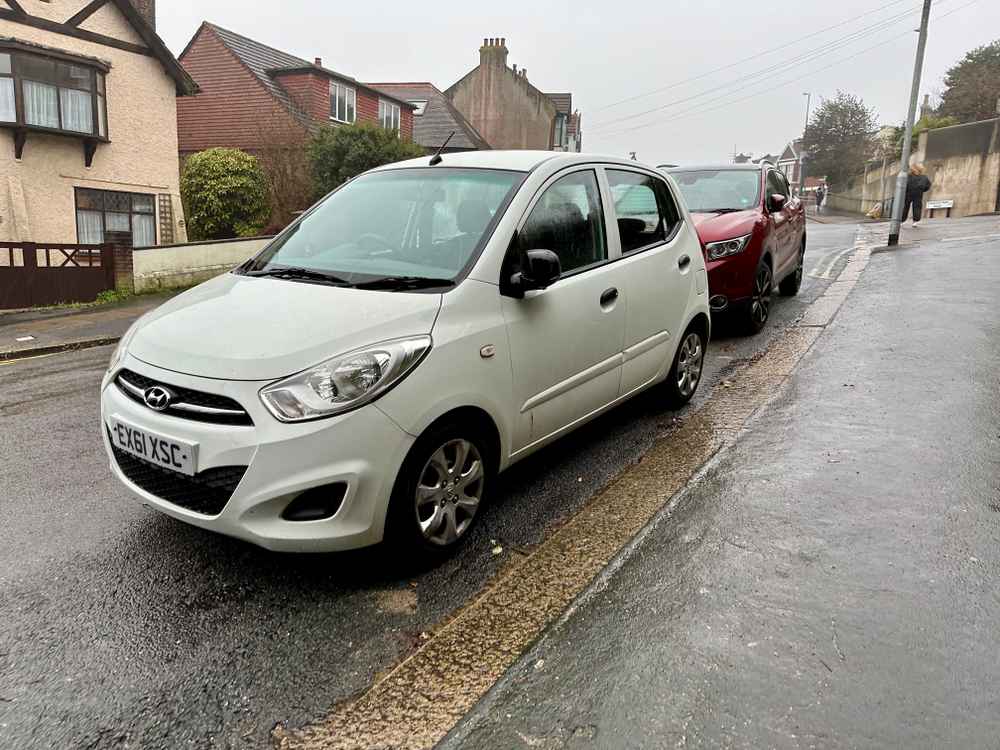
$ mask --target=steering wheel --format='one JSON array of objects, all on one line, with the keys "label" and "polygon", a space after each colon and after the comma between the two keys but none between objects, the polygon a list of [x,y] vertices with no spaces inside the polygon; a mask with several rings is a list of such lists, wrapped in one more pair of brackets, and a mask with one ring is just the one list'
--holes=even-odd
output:
[{"label": "steering wheel", "polygon": [[391,244],[387,239],[375,233],[369,232],[358,237],[356,244],[366,250],[373,252],[380,250],[385,250],[394,251],[397,249],[395,245]]}]

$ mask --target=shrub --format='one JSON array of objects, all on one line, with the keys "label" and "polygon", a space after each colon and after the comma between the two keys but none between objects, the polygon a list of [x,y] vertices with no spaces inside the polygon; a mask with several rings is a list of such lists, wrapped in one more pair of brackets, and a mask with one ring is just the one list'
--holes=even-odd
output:
[{"label": "shrub", "polygon": [[318,196],[322,196],[351,178],[369,169],[385,164],[423,155],[425,150],[414,143],[402,140],[394,132],[369,123],[321,128],[313,137],[307,150],[314,184]]},{"label": "shrub", "polygon": [[270,216],[267,178],[256,158],[238,149],[213,148],[192,155],[186,160],[180,182],[180,189],[188,227],[189,240],[225,239],[235,237],[252,236],[258,233]]}]

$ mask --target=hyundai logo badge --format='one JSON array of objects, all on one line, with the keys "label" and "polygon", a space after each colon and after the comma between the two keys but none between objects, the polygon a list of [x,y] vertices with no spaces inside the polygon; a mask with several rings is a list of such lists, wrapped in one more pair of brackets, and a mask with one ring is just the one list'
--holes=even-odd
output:
[{"label": "hyundai logo badge", "polygon": [[146,389],[143,396],[145,404],[150,408],[157,411],[162,411],[168,408],[174,399],[174,394],[165,387],[157,385]]}]

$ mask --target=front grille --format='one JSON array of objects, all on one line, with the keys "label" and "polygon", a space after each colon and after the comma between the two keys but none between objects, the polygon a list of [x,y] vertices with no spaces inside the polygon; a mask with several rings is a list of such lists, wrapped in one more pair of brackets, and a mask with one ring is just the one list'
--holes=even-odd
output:
[{"label": "front grille", "polygon": [[226,505],[246,471],[248,466],[230,466],[208,469],[191,477],[155,465],[130,455],[112,444],[112,449],[117,463],[122,472],[131,482],[152,495],[185,509],[208,516],[218,515]]},{"label": "front grille", "polygon": [[145,406],[143,395],[148,388],[155,386],[161,386],[170,390],[175,396],[170,406],[160,413],[185,419],[212,423],[245,426],[253,426],[252,418],[238,402],[228,397],[181,387],[161,382],[124,368],[116,375],[115,382],[120,391],[130,399]]}]

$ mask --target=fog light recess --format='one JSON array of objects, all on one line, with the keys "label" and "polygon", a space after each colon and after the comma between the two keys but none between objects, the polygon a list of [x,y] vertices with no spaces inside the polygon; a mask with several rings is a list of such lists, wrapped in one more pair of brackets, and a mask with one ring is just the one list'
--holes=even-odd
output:
[{"label": "fog light recess", "polygon": [[710,298],[709,303],[711,310],[716,311],[720,311],[725,310],[728,306],[728,298],[723,295],[715,295]]},{"label": "fog light recess", "polygon": [[287,521],[299,522],[323,520],[334,516],[340,508],[346,495],[347,485],[343,483],[334,483],[309,489],[294,498],[285,508],[281,514],[281,518]]}]

